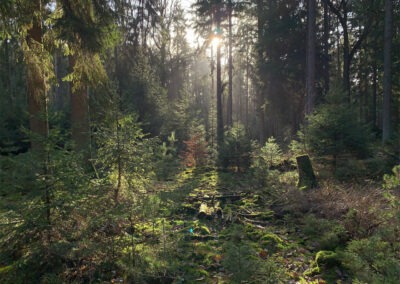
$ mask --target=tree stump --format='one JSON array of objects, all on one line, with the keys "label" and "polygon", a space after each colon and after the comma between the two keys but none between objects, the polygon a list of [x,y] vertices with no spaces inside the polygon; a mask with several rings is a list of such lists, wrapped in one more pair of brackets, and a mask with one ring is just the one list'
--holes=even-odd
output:
[{"label": "tree stump", "polygon": [[209,207],[206,203],[202,203],[200,206],[199,211],[197,215],[198,218],[201,219],[207,219],[211,220],[213,217],[214,213],[214,209],[213,207]]},{"label": "tree stump", "polygon": [[309,189],[314,188],[318,186],[315,174],[314,173],[310,159],[308,155],[297,156],[296,158],[298,170],[299,178],[297,186],[302,189]]}]

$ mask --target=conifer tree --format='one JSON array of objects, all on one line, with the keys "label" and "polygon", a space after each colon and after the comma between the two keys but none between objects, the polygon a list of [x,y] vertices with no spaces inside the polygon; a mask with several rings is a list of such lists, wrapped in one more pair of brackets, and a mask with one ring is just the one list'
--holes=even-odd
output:
[{"label": "conifer tree", "polygon": [[43,39],[44,37],[44,29],[43,24],[47,15],[46,6],[50,1],[46,0],[37,0],[27,1],[8,1],[2,2],[0,12],[5,22],[14,23],[6,27],[14,30],[9,32],[15,35],[21,43],[23,53],[27,71],[26,74],[27,94],[28,102],[29,124],[31,134],[31,149],[36,152],[43,152],[44,148],[44,141],[48,134],[47,107],[48,100],[47,95],[47,91],[49,87],[49,81],[53,74],[51,64],[50,56],[44,45]]},{"label": "conifer tree", "polygon": [[88,88],[90,84],[95,85],[105,80],[107,77],[97,54],[108,45],[110,45],[110,40],[106,37],[113,38],[112,22],[113,24],[112,12],[108,2],[103,0],[89,1],[82,1],[62,0],[59,7],[62,12],[62,16],[56,21],[55,27],[59,34],[59,38],[68,44],[68,49],[66,53],[69,57],[70,71],[68,78],[72,85],[70,89],[71,107],[71,121],[72,139],[75,143],[76,149],[88,151],[90,140],[89,109],[89,97]]},{"label": "conifer tree", "polygon": [[391,57],[393,34],[392,36],[393,24],[393,5],[392,0],[385,0],[385,19],[384,42],[384,71],[383,94],[383,120],[382,131],[383,129],[382,137],[382,141],[385,142],[390,138],[391,134],[391,99],[392,86],[391,79],[392,74],[391,69],[392,61],[391,63],[392,55]]}]

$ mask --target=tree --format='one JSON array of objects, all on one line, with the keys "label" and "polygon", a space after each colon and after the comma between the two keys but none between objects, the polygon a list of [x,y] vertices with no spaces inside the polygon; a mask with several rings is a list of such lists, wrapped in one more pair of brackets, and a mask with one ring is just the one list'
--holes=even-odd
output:
[{"label": "tree", "polygon": [[[363,15],[358,15],[354,11],[351,11],[352,5],[352,2],[348,0],[343,0],[336,4],[334,3],[339,1],[329,0],[323,0],[329,7],[333,14],[335,14],[340,24],[342,30],[343,36],[343,63],[342,74],[343,86],[344,90],[348,93],[348,100],[350,103],[351,97],[350,98],[351,90],[351,75],[350,73],[352,60],[370,31],[372,23],[371,17],[372,13],[365,8]],[[351,29],[351,26],[349,22],[349,16],[350,12],[352,12],[352,20],[358,16],[364,19],[364,26],[358,26],[356,39],[353,43],[349,34],[349,29]],[[366,0],[363,4],[367,7],[372,7],[372,5],[375,0]]]},{"label": "tree", "polygon": [[47,108],[48,101],[47,94],[49,86],[49,81],[53,74],[50,54],[46,49],[43,42],[44,32],[43,23],[46,16],[46,5],[50,2],[45,0],[21,1],[16,2],[11,1],[3,1],[0,5],[0,14],[5,23],[5,29],[6,33],[12,34],[20,41],[26,67],[26,83],[29,119],[29,127],[32,135],[30,141],[32,151],[37,152],[44,152],[44,141],[47,137],[48,133]]},{"label": "tree", "polygon": [[[264,62],[263,53],[264,55],[263,46],[263,32],[266,21],[264,13],[264,6],[262,0],[257,0],[256,4],[257,14],[257,28],[258,42],[257,55],[258,55],[257,59],[259,66],[258,65],[259,72],[259,76],[262,76],[263,69],[262,62]],[[266,138],[265,131],[265,108],[264,87],[261,80],[257,84],[257,111],[259,119],[259,140],[260,144],[263,144]],[[266,78],[267,81],[269,78]]]},{"label": "tree", "polygon": [[233,126],[233,119],[232,115],[233,109],[233,70],[232,49],[232,15],[233,5],[232,0],[228,0],[227,6],[228,12],[227,10],[228,16],[228,69],[228,91],[227,112],[227,124],[228,128]]},{"label": "tree", "polygon": [[308,115],[312,113],[314,109],[315,104],[316,92],[315,82],[316,54],[316,0],[308,0],[308,5],[307,10],[308,14],[307,21],[307,61],[306,84],[306,101],[305,114]]},{"label": "tree", "polygon": [[278,141],[282,141],[286,135],[295,134],[304,116],[304,97],[305,91],[304,76],[306,52],[306,15],[305,7],[294,1],[285,0],[275,1],[267,1],[257,0],[254,11],[258,21],[257,28],[258,32],[257,55],[258,72],[255,82],[258,86],[257,112],[259,116],[260,140],[265,142],[265,137],[274,136]]},{"label": "tree", "polygon": [[88,151],[90,143],[89,106],[89,97],[88,88],[90,83],[97,85],[99,81],[104,81],[106,77],[103,67],[97,55],[105,46],[109,45],[112,40],[105,38],[113,34],[111,26],[113,21],[112,14],[109,4],[106,0],[86,1],[82,1],[62,0],[59,7],[62,11],[62,16],[56,20],[55,28],[58,32],[58,37],[69,45],[65,55],[69,55],[70,73],[68,79],[72,85],[70,89],[71,111],[71,125],[72,139],[75,143],[76,149],[82,151]]},{"label": "tree", "polygon": [[391,127],[391,102],[392,82],[391,84],[392,76],[391,68],[392,60],[391,52],[392,48],[392,40],[393,36],[392,32],[393,26],[393,7],[392,0],[385,0],[385,19],[384,42],[384,63],[383,102],[382,140],[384,143],[390,138],[392,130]]},{"label": "tree", "polygon": [[328,155],[332,157],[335,170],[336,170],[338,158],[344,154],[350,154],[359,157],[365,157],[368,153],[368,144],[370,140],[370,133],[367,125],[357,120],[356,110],[352,108],[346,102],[346,92],[340,88],[331,89],[327,97],[327,102],[321,105],[316,109],[315,113],[309,116],[309,122],[306,129],[307,133],[306,141],[312,150],[319,155]]},{"label": "tree", "polygon": [[330,64],[329,50],[330,44],[329,46],[330,30],[330,19],[329,8],[326,2],[327,1],[323,1],[323,55],[323,73],[324,87],[324,91],[325,95],[329,90],[330,80],[330,69],[329,62]]},{"label": "tree", "polygon": [[[196,13],[201,17],[208,18],[203,22],[198,24],[214,29],[211,34],[215,37],[221,38],[222,32],[221,24],[224,18],[223,0],[199,0],[193,5],[196,9]],[[223,114],[222,97],[223,89],[221,71],[221,44],[217,45],[216,59],[217,63],[216,73],[216,87],[217,109],[217,143],[220,148],[224,140],[224,131]]]}]

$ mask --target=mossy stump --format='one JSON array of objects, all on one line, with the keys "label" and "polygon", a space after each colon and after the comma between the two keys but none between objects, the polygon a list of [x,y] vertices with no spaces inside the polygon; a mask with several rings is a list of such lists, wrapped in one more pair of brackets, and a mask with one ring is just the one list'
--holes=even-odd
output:
[{"label": "mossy stump", "polygon": [[310,159],[308,155],[297,156],[296,158],[298,170],[299,178],[297,186],[301,189],[308,189],[315,188],[318,186],[315,174],[314,173]]},{"label": "mossy stump", "polygon": [[197,217],[200,219],[209,219],[209,220],[213,219],[214,213],[214,209],[213,207],[209,207],[206,203],[201,203]]}]

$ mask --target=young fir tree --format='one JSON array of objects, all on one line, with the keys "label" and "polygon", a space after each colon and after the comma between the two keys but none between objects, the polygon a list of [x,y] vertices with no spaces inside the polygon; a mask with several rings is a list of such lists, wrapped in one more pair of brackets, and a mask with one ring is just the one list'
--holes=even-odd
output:
[{"label": "young fir tree", "polygon": [[308,124],[305,130],[305,139],[312,150],[318,155],[326,155],[332,157],[334,166],[336,170],[338,157],[345,154],[354,155],[361,158],[368,155],[369,145],[371,138],[368,126],[355,118],[357,117],[354,109],[347,105],[343,89],[332,89],[327,97],[326,103],[319,106],[313,114],[308,117]]}]

